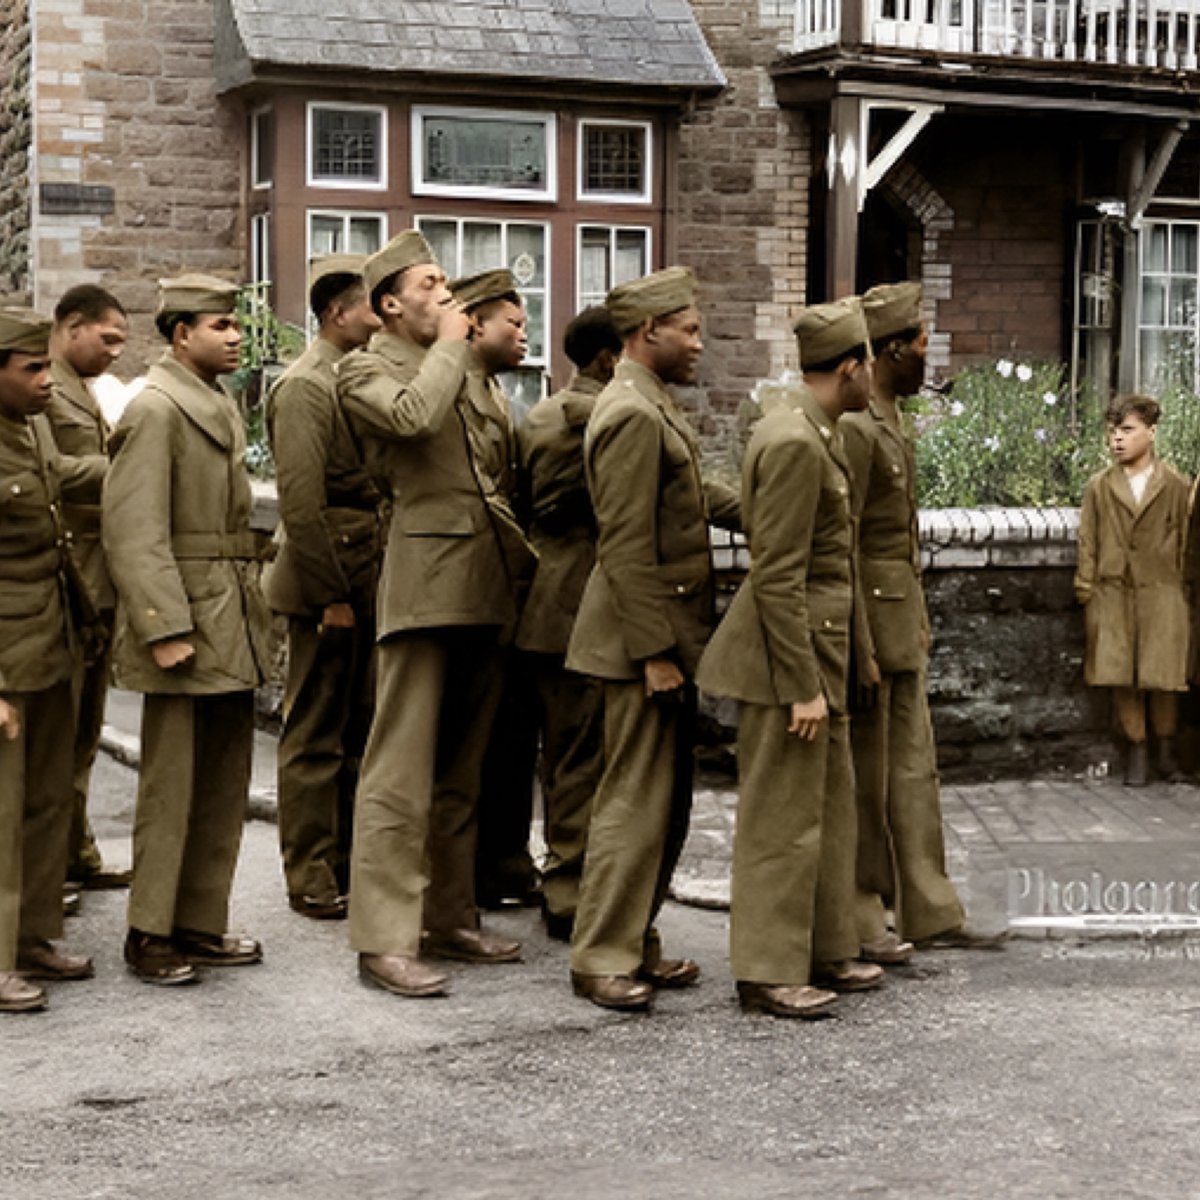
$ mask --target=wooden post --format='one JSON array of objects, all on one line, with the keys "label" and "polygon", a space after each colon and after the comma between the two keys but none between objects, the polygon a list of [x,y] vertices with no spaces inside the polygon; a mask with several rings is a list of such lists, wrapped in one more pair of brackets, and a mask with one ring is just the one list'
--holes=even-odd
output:
[{"label": "wooden post", "polygon": [[861,101],[855,97],[838,96],[832,101],[830,119],[830,150],[827,165],[829,192],[826,235],[826,300],[854,294],[856,290],[856,274],[859,216],[858,205],[859,173],[865,169],[864,147],[860,145],[861,127]]}]

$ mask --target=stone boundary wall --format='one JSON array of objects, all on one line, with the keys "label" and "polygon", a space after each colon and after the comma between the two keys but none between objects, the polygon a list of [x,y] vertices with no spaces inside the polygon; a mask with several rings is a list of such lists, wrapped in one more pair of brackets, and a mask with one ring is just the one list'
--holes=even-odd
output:
[{"label": "stone boundary wall", "polygon": [[[1107,696],[1086,687],[1083,679],[1084,623],[1073,590],[1079,512],[1073,508],[1023,509],[923,509],[920,520],[924,580],[933,633],[929,692],[943,776],[957,781],[1010,777],[1063,769],[1075,772],[1106,771],[1116,752],[1110,735]],[[732,592],[749,562],[743,539],[714,530],[715,555],[724,593]],[[723,747],[733,739],[734,705],[706,702],[710,738]]]}]

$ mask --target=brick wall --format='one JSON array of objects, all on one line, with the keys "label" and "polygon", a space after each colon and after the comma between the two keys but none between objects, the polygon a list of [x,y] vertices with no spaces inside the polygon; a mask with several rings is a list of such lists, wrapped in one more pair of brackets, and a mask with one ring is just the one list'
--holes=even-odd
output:
[{"label": "brick wall", "polygon": [[911,158],[953,214],[952,227],[941,232],[937,247],[951,279],[949,294],[938,303],[937,332],[950,335],[949,367],[952,371],[979,359],[1006,355],[1062,360],[1067,350],[1065,283],[1070,232],[1064,215],[1070,212],[1075,164],[1075,135],[1043,120],[1035,128],[1030,121],[990,119],[975,115],[969,119],[936,118],[914,148]]},{"label": "brick wall", "polygon": [[213,20],[210,0],[38,0],[36,23],[38,184],[68,184],[111,189],[111,212],[95,199],[84,205],[93,211],[36,215],[34,229],[38,305],[48,309],[67,286],[91,281],[111,289],[130,309],[134,334],[120,373],[136,373],[160,345],[151,323],[157,277],[187,269],[238,275],[243,258],[239,209],[241,167],[235,114],[217,104],[213,80]]},{"label": "brick wall", "polygon": [[718,457],[735,443],[738,409],[759,379],[777,377],[785,368],[797,366],[790,317],[804,299],[811,141],[807,121],[801,114],[780,112],[766,68],[788,43],[793,19],[792,4],[771,0],[694,0],[693,9],[730,85],[722,95],[685,116],[681,128],[678,179],[678,260],[694,268],[703,285],[707,348],[702,372],[703,396],[696,419],[706,446]]},{"label": "brick wall", "polygon": [[29,173],[29,152],[31,141],[31,114],[29,85],[30,49],[28,12],[25,0],[0,0],[0,295],[28,299],[30,262],[28,232],[30,208]]}]

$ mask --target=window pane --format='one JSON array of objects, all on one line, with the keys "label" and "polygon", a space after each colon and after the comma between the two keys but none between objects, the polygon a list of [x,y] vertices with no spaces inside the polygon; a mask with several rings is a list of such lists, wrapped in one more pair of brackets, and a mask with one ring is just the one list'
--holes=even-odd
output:
[{"label": "window pane", "polygon": [[614,286],[642,277],[649,272],[647,249],[648,245],[648,232],[641,230],[618,230],[616,234],[616,245],[612,275]]},{"label": "window pane", "polygon": [[313,130],[313,156],[312,173],[314,177],[374,182],[381,182],[381,113],[368,111],[317,108],[312,110]]},{"label": "window pane", "polygon": [[1171,282],[1170,296],[1169,325],[1177,327],[1188,327],[1194,322],[1196,314],[1196,279],[1176,279]]},{"label": "window pane", "polygon": [[544,225],[510,224],[508,228],[508,264],[521,288],[544,288],[546,284],[546,254],[545,247],[546,233]]},{"label": "window pane", "polygon": [[597,228],[586,228],[581,231],[578,271],[579,277],[580,306],[601,302],[609,289],[609,231]]},{"label": "window pane", "polygon": [[456,276],[460,274],[458,263],[458,223],[454,221],[422,219],[418,223],[418,227],[429,243],[438,262],[449,276]]},{"label": "window pane", "polygon": [[528,410],[545,395],[545,378],[541,369],[524,367],[508,372],[504,372],[498,377],[511,402],[515,423],[520,424]]},{"label": "window pane", "polygon": [[372,216],[370,217],[351,217],[349,223],[349,253],[368,255],[380,249],[382,241],[381,218]]},{"label": "window pane", "polygon": [[1149,278],[1144,278],[1142,288],[1142,315],[1141,319],[1143,326],[1160,326],[1165,324],[1166,314],[1166,286],[1164,280]]},{"label": "window pane", "polygon": [[1145,254],[1144,269],[1148,271],[1165,271],[1167,267],[1167,240],[1168,234],[1166,225],[1160,223],[1148,226],[1145,241]]},{"label": "window pane", "polygon": [[310,219],[310,239],[311,253],[314,257],[342,252],[342,239],[344,223],[340,217],[313,215]]},{"label": "window pane", "polygon": [[523,295],[524,304],[527,316],[528,359],[543,361],[546,355],[545,304],[543,295],[538,293]]},{"label": "window pane", "polygon": [[538,119],[486,119],[470,117],[428,115],[423,120],[424,182],[446,186],[486,187],[540,191],[547,189],[547,123]]},{"label": "window pane", "polygon": [[1193,225],[1178,224],[1172,227],[1171,246],[1171,268],[1173,273],[1184,273],[1195,274],[1197,270],[1197,228]]},{"label": "window pane", "polygon": [[646,193],[646,130],[641,126],[588,124],[583,126],[584,146],[583,188],[585,192],[598,192],[637,195]]},{"label": "window pane", "polygon": [[464,222],[462,236],[462,254],[460,275],[467,276],[503,266],[503,257],[501,247],[501,227],[499,223]]},{"label": "window pane", "polygon": [[274,154],[274,128],[273,115],[270,110],[263,110],[253,115],[253,148],[252,183],[256,185],[269,183],[272,179]]}]

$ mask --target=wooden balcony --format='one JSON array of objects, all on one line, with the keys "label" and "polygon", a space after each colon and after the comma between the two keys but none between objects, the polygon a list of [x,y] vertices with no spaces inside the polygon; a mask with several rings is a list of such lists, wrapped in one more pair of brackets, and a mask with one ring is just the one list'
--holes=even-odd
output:
[{"label": "wooden balcony", "polygon": [[1056,62],[1171,72],[1196,72],[1200,67],[1200,0],[797,0],[793,53],[800,54],[816,50],[856,46],[884,51],[902,51],[1030,62]]}]

